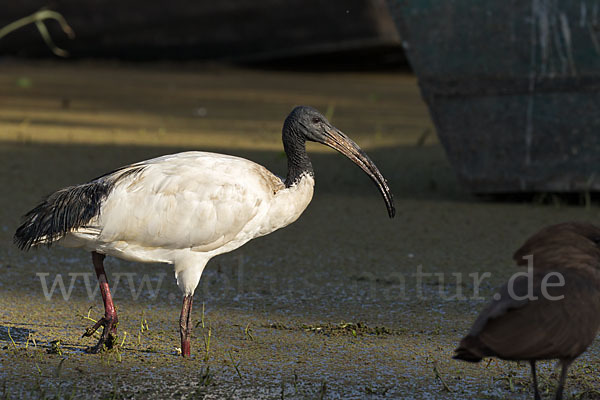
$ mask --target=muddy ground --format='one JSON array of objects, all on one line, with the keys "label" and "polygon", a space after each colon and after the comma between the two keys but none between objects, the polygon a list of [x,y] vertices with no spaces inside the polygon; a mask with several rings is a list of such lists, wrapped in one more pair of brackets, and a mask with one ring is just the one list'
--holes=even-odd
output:
[{"label": "muddy ground", "polygon": [[[0,398],[283,398],[530,399],[529,366],[499,361],[474,365],[451,360],[452,351],[495,288],[516,271],[510,255],[526,237],[544,225],[569,220],[600,222],[600,208],[550,196],[509,201],[474,197],[461,189],[439,144],[413,76],[399,73],[323,74],[246,70],[190,65],[55,64],[3,62],[0,66],[0,359]],[[138,264],[108,258],[106,264],[119,314],[119,346],[106,354],[90,355],[83,350],[95,340],[80,337],[89,324],[103,313],[89,254],[76,249],[44,248],[24,253],[11,244],[21,216],[55,188],[83,182],[122,165],[163,154],[195,149],[230,153],[257,161],[280,175],[285,175],[285,160],[280,141],[281,123],[295,104],[310,104],[324,111],[333,122],[365,148],[387,178],[396,198],[397,217],[389,221],[382,199],[368,177],[340,155],[317,146],[310,146],[317,181],[314,199],[302,217],[292,225],[209,262],[195,296],[192,359],[178,357],[178,321],[181,297],[170,266]],[[597,343],[571,367],[567,389],[568,398],[589,399],[600,396]],[[553,390],[557,373],[552,363],[542,363],[541,386],[545,393]],[[478,290],[469,274],[489,272]]]}]

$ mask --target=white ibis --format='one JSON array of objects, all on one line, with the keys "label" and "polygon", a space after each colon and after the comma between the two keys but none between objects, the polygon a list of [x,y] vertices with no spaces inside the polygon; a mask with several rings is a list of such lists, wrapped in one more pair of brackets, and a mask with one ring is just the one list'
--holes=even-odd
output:
[{"label": "white ibis", "polygon": [[105,316],[85,332],[84,336],[90,336],[102,325],[103,332],[97,344],[87,350],[93,353],[113,346],[116,337],[117,317],[103,265],[105,255],[141,262],[157,262],[173,264],[177,283],[184,295],[180,321],[181,349],[183,357],[190,356],[191,311],[194,292],[207,262],[214,256],[232,251],[254,238],[268,234],[295,221],[307,207],[313,195],[314,173],[305,148],[306,141],[319,142],[339,151],[360,167],[377,185],[385,201],[389,217],[393,218],[395,211],[392,195],[385,179],[362,149],[313,108],[300,105],[292,110],[283,125],[282,139],[288,162],[287,176],[284,181],[260,165],[248,160],[228,155],[203,152],[186,152],[164,156],[123,167],[84,184],[63,188],[50,195],[40,204],[24,216],[24,221],[15,233],[14,241],[22,249],[57,243],[69,247],[81,247],[91,252],[94,267],[98,278],[105,309]]},{"label": "white ibis", "polygon": [[509,360],[525,360],[530,362],[535,400],[540,400],[535,366],[536,360],[559,359],[562,369],[555,399],[561,399],[569,365],[593,342],[600,326],[600,255],[598,251],[600,242],[600,228],[584,223],[566,223],[547,227],[531,237],[514,255],[520,265],[520,256],[533,255],[533,274],[530,282],[529,277],[522,275],[502,287],[493,300],[479,315],[467,336],[461,340],[453,358],[477,363],[484,357],[491,356]]}]

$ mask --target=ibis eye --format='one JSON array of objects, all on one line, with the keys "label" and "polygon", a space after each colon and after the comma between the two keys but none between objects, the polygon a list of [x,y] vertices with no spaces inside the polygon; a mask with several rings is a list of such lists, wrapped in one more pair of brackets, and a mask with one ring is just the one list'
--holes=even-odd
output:
[{"label": "ibis eye", "polygon": [[316,124],[317,123],[319,123],[323,121],[318,117],[313,117],[312,120],[312,122]]}]

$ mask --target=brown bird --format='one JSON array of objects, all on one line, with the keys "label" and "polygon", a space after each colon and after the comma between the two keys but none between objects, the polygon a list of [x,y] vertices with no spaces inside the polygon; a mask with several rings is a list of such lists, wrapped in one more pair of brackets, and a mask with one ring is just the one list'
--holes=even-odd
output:
[{"label": "brown bird", "polygon": [[507,360],[529,360],[533,379],[534,399],[541,400],[538,389],[535,364],[537,360],[559,359],[562,369],[555,399],[561,399],[569,365],[593,342],[600,326],[600,228],[590,224],[580,223],[565,223],[548,227],[533,235],[513,256],[519,265],[526,265],[528,260],[523,261],[522,256],[533,255],[533,269],[531,274],[520,274],[512,278],[493,296],[493,300],[479,315],[467,336],[461,340],[453,358],[478,363],[484,357],[492,356]]}]

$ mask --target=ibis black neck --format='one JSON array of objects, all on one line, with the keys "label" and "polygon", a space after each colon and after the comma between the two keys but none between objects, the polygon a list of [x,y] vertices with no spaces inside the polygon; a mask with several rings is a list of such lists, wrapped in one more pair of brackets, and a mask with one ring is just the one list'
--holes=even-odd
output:
[{"label": "ibis black neck", "polygon": [[309,174],[314,177],[314,174],[311,162],[306,151],[306,147],[304,138],[295,137],[296,140],[290,140],[290,136],[285,138],[289,140],[284,140],[284,147],[288,162],[288,170],[285,182],[285,186],[288,187],[292,186],[298,182],[303,175]]}]

